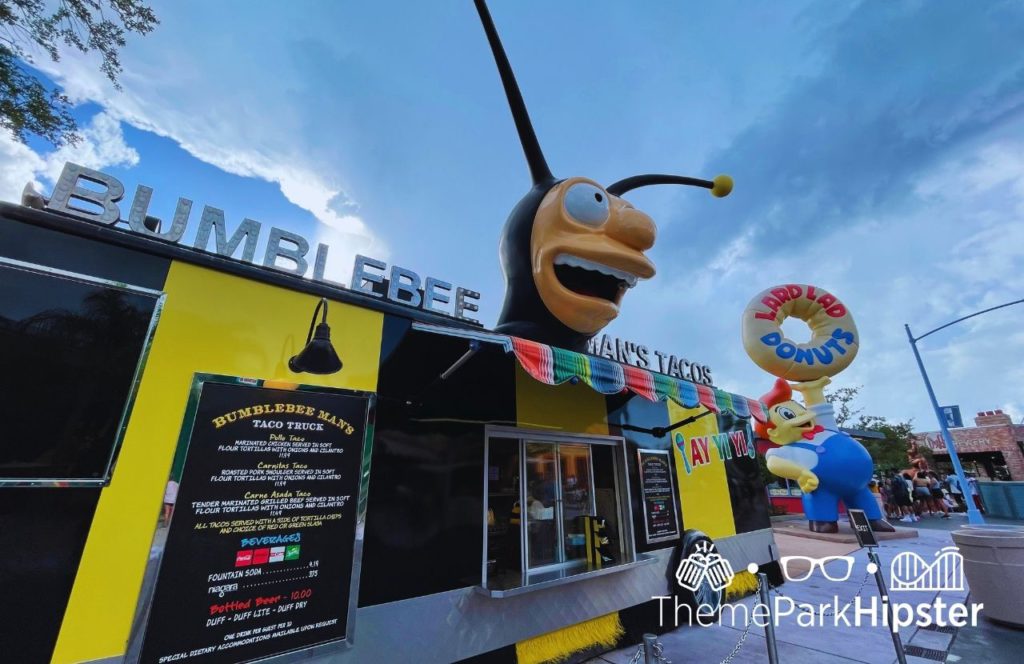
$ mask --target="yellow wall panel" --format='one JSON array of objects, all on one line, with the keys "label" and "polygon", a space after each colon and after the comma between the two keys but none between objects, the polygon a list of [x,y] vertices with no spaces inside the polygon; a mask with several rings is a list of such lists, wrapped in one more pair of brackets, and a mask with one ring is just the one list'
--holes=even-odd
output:
[{"label": "yellow wall panel", "polygon": [[[719,433],[716,417],[712,414],[702,417],[672,432],[673,452],[679,484],[681,510],[685,529],[700,529],[712,539],[736,535],[725,464],[710,436]],[[666,399],[670,422],[676,422],[706,412],[706,407],[686,408]],[[708,464],[692,465],[690,440],[695,437],[707,437]],[[688,458],[684,460],[677,440],[681,435]],[[691,469],[687,473],[687,464]]]},{"label": "yellow wall panel", "polygon": [[[546,385],[531,376],[516,362],[516,409],[518,426],[532,429],[608,435],[606,398],[582,382],[575,385],[568,383],[556,386]],[[571,653],[599,644],[611,648],[622,634],[622,628],[617,612],[563,628],[516,644],[517,660],[521,663],[535,663],[563,659]]]},{"label": "yellow wall panel", "polygon": [[608,435],[606,402],[604,396],[582,382],[575,385],[568,383],[556,386],[546,385],[532,377],[516,362],[516,408],[518,425],[525,428],[559,430],[568,432]]},{"label": "yellow wall panel", "polygon": [[303,347],[317,297],[174,261],[165,283],[166,300],[110,487],[103,489],[83,554],[52,662],[75,663],[123,654],[128,637],[170,466],[179,435],[194,372],[279,380],[370,391],[376,391],[383,313],[331,302],[328,316],[334,346],[345,364],[339,373],[327,376],[291,373],[286,361]]}]

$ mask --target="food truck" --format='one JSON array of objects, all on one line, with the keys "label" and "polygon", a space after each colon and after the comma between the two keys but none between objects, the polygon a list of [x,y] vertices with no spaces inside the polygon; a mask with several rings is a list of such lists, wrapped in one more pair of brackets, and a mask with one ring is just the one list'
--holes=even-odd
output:
[{"label": "food truck", "polygon": [[[658,600],[672,591],[670,561],[690,530],[706,534],[735,571],[775,559],[765,492],[753,453],[750,419],[759,402],[676,376],[485,330],[480,324],[387,297],[304,277],[109,224],[57,197],[83,176],[116,187],[112,177],[69,165],[46,209],[0,204],[0,350],[7,380],[2,403],[6,437],[0,456],[0,500],[4,538],[0,575],[8,597],[0,637],[8,655],[18,662],[168,661],[251,661],[283,652],[322,653],[331,661],[449,662],[485,655],[489,661],[541,661],[532,651],[556,656],[581,647],[622,645],[658,629]],[[296,372],[311,312],[326,297],[329,342],[342,366],[332,374]],[[206,209],[207,230],[222,231],[216,210]]]},{"label": "food truck", "polygon": [[709,367],[600,334],[628,289],[655,270],[643,253],[654,241],[653,221],[621,196],[648,183],[696,185],[726,196],[731,180],[638,175],[605,187],[585,178],[556,179],[548,170],[485,5],[477,3],[527,157],[534,184],[504,226],[500,253],[508,287],[498,325],[489,330],[475,319],[480,292],[360,255],[346,287],[323,276],[330,247],[248,218],[236,223],[217,208],[180,198],[172,215],[149,215],[150,188],[140,185],[124,210],[125,185],[109,174],[67,163],[49,197],[27,190],[21,204],[0,203],[0,359],[6,375],[0,409],[5,432],[0,450],[1,638],[6,662],[505,662],[576,661],[675,627],[679,605],[717,607],[723,599],[752,590],[752,567],[778,575],[767,497],[756,456],[751,419],[765,417],[764,403],[716,388]]}]

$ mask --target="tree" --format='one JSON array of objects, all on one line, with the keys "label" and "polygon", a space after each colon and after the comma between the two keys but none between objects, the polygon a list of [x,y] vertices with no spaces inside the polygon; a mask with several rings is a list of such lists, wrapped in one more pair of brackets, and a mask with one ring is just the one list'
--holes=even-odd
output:
[{"label": "tree", "polygon": [[908,468],[910,464],[907,453],[908,444],[913,430],[912,420],[894,423],[878,416],[861,416],[851,428],[878,432],[884,435],[885,439],[862,439],[861,442],[871,455],[878,473],[887,473],[898,469],[902,470]]},{"label": "tree", "polygon": [[838,388],[830,392],[826,393],[825,397],[833,406],[836,421],[839,426],[845,426],[852,421],[854,417],[862,414],[862,409],[855,409],[851,406],[853,401],[859,393],[861,386]]},{"label": "tree", "polygon": [[126,46],[126,33],[147,34],[159,23],[154,12],[140,0],[58,0],[55,4],[47,0],[0,0],[0,129],[7,130],[19,141],[25,142],[27,134],[35,134],[58,146],[79,141],[69,99],[58,90],[49,91],[40,79],[31,74],[22,63],[34,63],[30,49],[42,49],[54,62],[59,61],[60,42],[83,53],[96,52],[101,56],[100,69],[119,90],[118,77],[122,70],[119,57],[120,49]]},{"label": "tree", "polygon": [[874,415],[863,415],[863,409],[853,407],[853,402],[861,390],[861,386],[839,388],[826,394],[826,399],[833,405],[837,423],[841,427],[877,432],[884,435],[884,439],[859,439],[874,460],[876,469],[879,473],[909,467],[907,448],[913,429],[912,420],[901,422],[890,422],[882,417]]}]

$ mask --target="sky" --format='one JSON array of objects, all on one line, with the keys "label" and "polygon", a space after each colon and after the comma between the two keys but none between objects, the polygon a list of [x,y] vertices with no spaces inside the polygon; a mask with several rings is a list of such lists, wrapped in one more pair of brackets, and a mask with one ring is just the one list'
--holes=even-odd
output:
[{"label": "sky", "polygon": [[[717,386],[756,398],[768,390],[774,379],[751,363],[740,342],[740,314],[753,296],[776,283],[810,283],[834,292],[852,312],[861,335],[860,355],[832,386],[863,386],[856,403],[866,413],[914,423],[919,431],[937,427],[903,327],[908,322],[916,335],[977,310],[1024,297],[1024,5],[1013,2],[904,1],[899,3],[726,1],[711,3],[586,1],[490,0],[492,11],[551,169],[557,177],[585,176],[605,184],[638,173],[663,172],[709,178],[725,172],[736,180],[733,195],[719,200],[696,188],[648,187],[625,195],[658,223],[657,244],[648,252],[658,274],[630,291],[607,333],[712,366]],[[26,146],[0,134],[0,200],[17,200],[26,181],[48,194],[65,160],[99,169],[121,179],[130,195],[139,183],[155,188],[150,214],[169,219],[179,196],[224,210],[230,229],[248,217],[331,245],[327,276],[348,284],[354,254],[367,255],[481,292],[480,319],[489,328],[496,322],[505,288],[496,252],[502,223],[531,184],[500,83],[472,2],[466,1],[361,3],[300,0],[289,4],[188,0],[152,3],[162,24],[148,37],[130,37],[122,55],[121,91],[108,83],[93,58],[66,51],[58,64],[39,54],[34,65],[73,100],[85,141],[61,150],[35,139]],[[959,404],[968,424],[977,411],[1003,409],[1019,422],[1024,416],[1024,305],[974,318],[919,342],[940,404]],[[791,318],[783,329],[799,342],[810,336],[805,325]]]}]

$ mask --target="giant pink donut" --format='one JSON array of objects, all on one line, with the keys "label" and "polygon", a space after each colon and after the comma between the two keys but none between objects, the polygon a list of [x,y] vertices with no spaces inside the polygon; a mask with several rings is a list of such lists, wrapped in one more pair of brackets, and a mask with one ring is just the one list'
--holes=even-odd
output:
[{"label": "giant pink donut", "polygon": [[[796,381],[809,381],[825,376],[833,376],[845,369],[856,356],[859,346],[859,338],[853,318],[844,304],[835,296],[815,286],[798,284],[786,284],[766,289],[754,297],[743,312],[742,333],[744,348],[753,361],[764,370],[778,377]],[[781,322],[790,316],[801,319],[811,328],[812,338],[808,342],[798,343],[786,338],[781,328]]]}]

